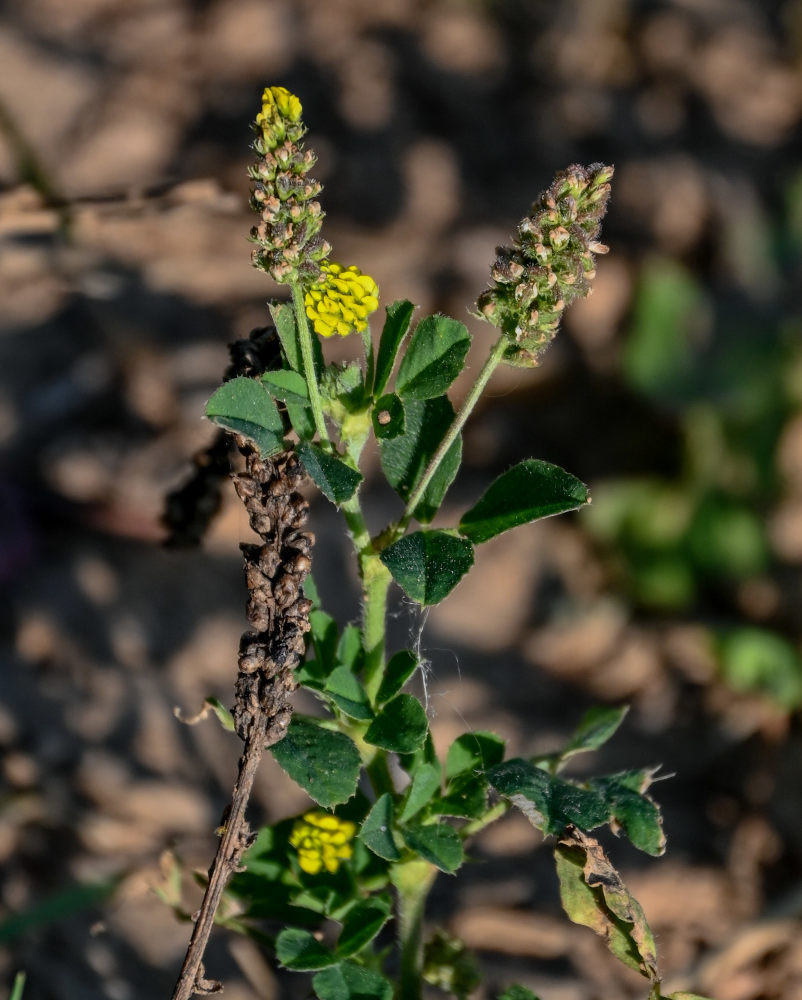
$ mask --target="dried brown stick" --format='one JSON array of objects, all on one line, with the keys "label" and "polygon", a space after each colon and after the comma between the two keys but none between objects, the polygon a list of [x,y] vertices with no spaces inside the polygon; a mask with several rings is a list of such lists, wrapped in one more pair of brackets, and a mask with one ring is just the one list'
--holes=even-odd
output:
[{"label": "dried brown stick", "polygon": [[234,788],[230,810],[215,858],[209,871],[209,879],[202,903],[195,920],[195,924],[188,948],[173,995],[173,1000],[187,1000],[195,994],[207,994],[219,992],[221,984],[205,979],[202,961],[218,908],[225,888],[232,875],[239,870],[241,856],[251,840],[245,814],[257,768],[261,758],[268,721],[267,715],[263,714],[253,729],[240,759],[238,777]]},{"label": "dried brown stick", "polygon": [[221,984],[205,978],[203,957],[222,895],[229,878],[240,869],[241,856],[254,838],[244,818],[254,778],[264,748],[284,738],[291,716],[289,696],[296,686],[293,670],[303,656],[311,602],[303,596],[302,584],[309,570],[313,536],[304,530],[309,506],[296,490],[304,474],[295,456],[286,453],[272,459],[264,459],[241,437],[237,442],[246,459],[246,471],[234,477],[235,487],[248,512],[251,526],[260,537],[263,545],[242,544],[249,595],[247,613],[251,628],[242,635],[233,715],[237,731],[245,744],[230,807],[217,853],[210,869],[208,884],[173,995],[171,1000],[189,1000],[194,994],[205,995],[221,991]]}]

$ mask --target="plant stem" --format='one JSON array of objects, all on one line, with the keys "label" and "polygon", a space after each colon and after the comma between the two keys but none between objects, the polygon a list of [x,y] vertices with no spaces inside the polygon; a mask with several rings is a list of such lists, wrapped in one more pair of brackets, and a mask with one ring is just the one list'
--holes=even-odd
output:
[{"label": "plant stem", "polygon": [[393,866],[391,874],[397,897],[398,929],[401,953],[400,958],[401,962],[399,980],[396,992],[396,1000],[421,1000],[422,994],[423,948],[423,919],[426,899],[437,874],[436,868],[419,857],[405,863]]},{"label": "plant stem", "polygon": [[314,364],[311,332],[308,323],[305,309],[303,288],[299,283],[292,283],[291,288],[294,308],[305,377],[307,384],[311,408],[316,429],[322,444],[330,443],[324,417]]},{"label": "plant stem", "polygon": [[372,553],[361,560],[361,568],[363,584],[362,628],[365,659],[363,674],[365,689],[372,704],[375,700],[384,674],[385,661],[387,597],[392,575],[380,560],[377,554]]},{"label": "plant stem", "polygon": [[474,835],[504,815],[510,809],[510,805],[506,800],[500,801],[482,816],[472,821],[461,828],[459,832],[463,840],[464,840]]},{"label": "plant stem", "polygon": [[403,515],[398,523],[395,535],[401,534],[413,517],[414,511],[446,454],[458,436],[489,380],[502,358],[508,343],[507,336],[503,333],[497,340],[483,366],[476,381],[464,401],[461,408],[428,465],[420,481],[410,496]]},{"label": "plant stem", "polygon": [[209,879],[201,906],[195,918],[193,932],[171,1000],[188,1000],[197,993],[213,991],[214,984],[205,980],[202,961],[218,907],[227,883],[233,874],[238,870],[241,857],[251,840],[245,814],[254,778],[265,746],[269,717],[260,709],[248,736],[239,764],[238,778],[233,791],[231,807],[227,817],[216,855],[209,872]]}]

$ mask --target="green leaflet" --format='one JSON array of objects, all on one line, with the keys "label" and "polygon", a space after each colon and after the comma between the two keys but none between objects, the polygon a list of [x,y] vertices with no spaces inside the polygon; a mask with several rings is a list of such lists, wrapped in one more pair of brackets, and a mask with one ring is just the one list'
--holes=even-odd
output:
[{"label": "green leaflet", "polygon": [[374,433],[378,440],[389,440],[404,434],[406,427],[406,421],[404,405],[400,397],[393,393],[383,395],[378,399],[372,410],[372,421]]},{"label": "green leaflet", "polygon": [[568,742],[562,750],[554,753],[539,756],[534,763],[547,769],[551,773],[557,773],[569,759],[578,754],[598,749],[614,735],[629,710],[628,706],[613,707],[597,706],[589,709],[585,714]]},{"label": "green leaflet", "polygon": [[476,731],[464,733],[454,741],[448,749],[446,761],[446,777],[450,779],[464,772],[485,771],[502,761],[506,742],[493,732]]},{"label": "green leaflet", "polygon": [[413,304],[407,300],[399,300],[386,307],[386,319],[381,336],[377,355],[373,388],[373,395],[377,397],[382,395],[389,381],[402,342],[408,330],[410,321],[415,308]]},{"label": "green leaflet", "polygon": [[446,873],[453,874],[460,866],[464,859],[463,845],[458,833],[446,823],[438,823],[415,827],[409,827],[402,830],[402,835],[407,846],[424,859]]},{"label": "green leaflet", "polygon": [[301,374],[293,370],[266,371],[261,377],[261,381],[273,397],[285,403],[292,403],[302,406],[309,406],[309,396],[306,381]]},{"label": "green leaflet", "polygon": [[376,699],[379,705],[384,704],[397,694],[419,666],[419,659],[414,653],[408,650],[402,650],[392,656],[387,665]]},{"label": "green leaflet", "polygon": [[411,783],[408,789],[406,799],[399,819],[400,823],[406,823],[421,811],[431,800],[436,792],[440,791],[441,773],[441,767],[439,761],[429,763],[422,763],[416,770]]},{"label": "green leaflet", "polygon": [[473,547],[469,541],[444,531],[417,531],[400,539],[382,551],[380,558],[390,571],[394,579],[411,598],[422,605],[437,604],[445,598],[472,566],[474,558]]},{"label": "green leaflet", "polygon": [[296,715],[292,719],[286,737],[271,748],[274,757],[285,772],[303,788],[321,806],[330,807],[348,800],[355,792],[361,765],[359,753],[351,739],[342,733],[325,729],[313,721]]},{"label": "green leaflet", "polygon": [[507,798],[527,816],[533,824],[547,834],[559,834],[571,823],[584,830],[592,829],[609,820],[609,810],[605,801],[596,791],[585,789],[552,775],[521,758],[514,758],[493,767],[486,773],[491,784],[501,795]]},{"label": "green leaflet", "polygon": [[339,505],[350,499],[356,491],[363,477],[359,472],[340,459],[324,451],[316,445],[301,441],[297,447],[297,453],[307,472],[326,497],[333,503]]},{"label": "green leaflet", "polygon": [[392,797],[389,793],[385,793],[377,799],[364,821],[360,832],[358,836],[367,847],[381,858],[392,862],[400,860],[401,856],[392,833],[393,823],[393,808]]},{"label": "green leaflet", "polygon": [[387,703],[376,716],[364,734],[365,741],[386,750],[401,753],[411,753],[421,746],[428,732],[428,722],[422,704],[410,694],[399,694]]},{"label": "green leaflet", "polygon": [[318,941],[314,935],[308,931],[290,927],[282,930],[276,938],[276,957],[283,967],[296,971],[310,971],[322,969],[337,962],[336,956]]},{"label": "green leaflet", "polygon": [[588,488],[576,478],[557,466],[540,460],[529,459],[520,463],[498,477],[475,505],[462,516],[459,531],[475,543],[484,542],[514,527],[549,516],[575,509],[589,502]]},{"label": "green leaflet", "polygon": [[373,714],[368,697],[362,685],[348,665],[340,665],[328,677],[325,683],[324,692],[343,713],[354,719],[365,721],[372,719]]},{"label": "green leaflet", "polygon": [[[405,419],[405,431],[398,436],[380,441],[381,465],[387,480],[404,501],[408,500],[453,421],[456,413],[445,395],[426,400],[408,400],[404,401]],[[449,449],[413,513],[421,523],[427,523],[434,517],[459,468],[462,451],[461,437],[458,437]]]},{"label": "green leaflet", "polygon": [[283,450],[283,422],[270,395],[255,379],[239,377],[225,383],[216,390],[206,405],[206,414],[209,419],[228,430],[243,435],[256,443],[263,457],[268,457]]},{"label": "green leaflet", "polygon": [[319,971],[313,978],[312,987],[319,1000],[391,1000],[393,989],[392,984],[380,974],[349,961]]},{"label": "green leaflet", "polygon": [[[304,375],[302,357],[298,336],[294,307],[289,303],[272,303],[269,307],[287,361],[291,368]],[[324,369],[324,362],[319,337],[312,336],[313,360],[318,380]]]},{"label": "green leaflet", "polygon": [[405,399],[428,399],[444,394],[463,369],[471,338],[464,324],[444,315],[428,316],[417,325],[401,363],[396,380],[396,392]]},{"label": "green leaflet", "polygon": [[392,906],[389,896],[374,895],[357,903],[345,916],[335,952],[339,960],[353,956],[363,949],[378,933],[390,917]]}]

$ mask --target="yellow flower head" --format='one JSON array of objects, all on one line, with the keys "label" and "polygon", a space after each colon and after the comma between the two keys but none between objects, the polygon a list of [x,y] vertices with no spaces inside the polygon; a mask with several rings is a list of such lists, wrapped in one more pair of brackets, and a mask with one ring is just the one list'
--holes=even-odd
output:
[{"label": "yellow flower head", "polygon": [[295,822],[289,840],[290,845],[297,849],[301,869],[308,874],[317,874],[323,869],[330,873],[336,872],[341,862],[350,859],[353,853],[351,842],[356,832],[356,825],[321,810],[314,810],[304,814],[302,818]]},{"label": "yellow flower head", "polygon": [[310,288],[305,297],[306,314],[313,323],[315,331],[323,337],[329,337],[335,334],[345,336],[355,331],[360,332],[366,328],[368,316],[378,308],[378,287],[371,277],[362,273],[355,265],[345,268],[339,263],[327,262],[322,265],[323,275],[321,281]]},{"label": "yellow flower head", "polygon": [[262,101],[262,111],[256,115],[256,126],[261,132],[264,143],[268,149],[273,149],[286,139],[289,127],[301,122],[302,106],[299,98],[283,87],[268,87],[263,90]]}]

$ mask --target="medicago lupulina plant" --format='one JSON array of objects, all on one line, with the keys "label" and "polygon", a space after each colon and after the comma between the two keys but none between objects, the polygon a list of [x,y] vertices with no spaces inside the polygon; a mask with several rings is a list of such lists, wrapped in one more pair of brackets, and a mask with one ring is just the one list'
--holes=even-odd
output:
[{"label": "medicago lupulina plant", "polygon": [[[420,998],[425,981],[460,999],[479,985],[477,963],[461,943],[443,930],[424,933],[425,906],[435,878],[459,871],[474,834],[517,807],[552,843],[563,905],[569,917],[601,934],[616,957],[646,977],[651,1000],[661,997],[654,942],[642,910],[590,831],[606,824],[652,856],[665,850],[658,808],[648,793],[654,770],[629,771],[578,781],[560,775],[570,757],[600,747],[617,729],[627,709],[592,709],[563,749],[545,757],[508,759],[503,738],[491,732],[465,732],[438,758],[422,701],[404,689],[421,665],[413,649],[386,650],[387,600],[392,582],[422,607],[443,601],[472,566],[475,547],[525,523],[581,507],[590,500],[585,485],[559,467],[530,457],[501,474],[451,528],[429,528],[461,464],[461,430],[493,372],[501,364],[533,367],[554,337],[566,306],[590,290],[601,223],[610,193],[612,166],[572,166],[558,174],[519,225],[511,246],[498,248],[489,286],[478,298],[475,313],[495,328],[484,364],[456,414],[447,392],[463,369],[471,338],[462,322],[438,314],[414,321],[411,301],[390,303],[375,352],[367,321],[380,305],[377,284],[355,266],[336,263],[322,232],[321,186],[310,175],[316,155],[304,146],[301,101],[282,87],[269,87],[254,125],[251,206],[260,218],[252,231],[254,265],[290,289],[290,302],[270,304],[273,324],[234,346],[227,379],[208,401],[206,414],[243,456],[233,482],[261,544],[244,544],[250,627],[241,640],[234,712],[215,709],[245,743],[237,780],[174,999],[217,991],[220,985],[204,978],[203,952],[214,921],[259,939],[284,968],[312,975],[311,988],[320,1000]],[[360,623],[341,626],[321,607],[310,575],[314,538],[306,529],[307,503],[297,490],[306,475],[342,513],[353,545],[362,594]],[[244,817],[254,772],[265,747],[313,801],[304,813],[252,833]],[[377,438],[383,474],[402,502],[398,519],[371,537],[362,509],[360,459],[371,434]],[[197,482],[172,498],[172,521],[207,520],[215,506]],[[362,361],[327,366],[321,346],[329,337],[360,335]],[[321,716],[293,714],[289,696],[300,685],[320,701]],[[225,468],[225,443],[217,442],[198,471],[211,480]],[[504,1000],[532,1000],[529,989],[511,984]]]}]

